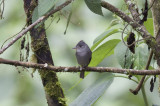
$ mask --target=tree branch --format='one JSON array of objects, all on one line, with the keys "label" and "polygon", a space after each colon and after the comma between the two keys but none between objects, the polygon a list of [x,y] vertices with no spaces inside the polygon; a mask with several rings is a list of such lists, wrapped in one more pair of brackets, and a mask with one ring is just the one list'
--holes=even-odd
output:
[{"label": "tree branch", "polygon": [[35,26],[46,19],[50,16],[58,11],[59,11],[65,7],[65,6],[69,5],[72,1],[73,0],[67,0],[67,1],[59,6],[55,9],[49,12],[49,13],[44,16],[43,16],[38,19],[33,23],[23,30],[14,38],[13,38],[11,42],[10,42],[5,46],[1,49],[0,50],[0,54],[1,54],[8,48],[12,45],[25,34]]},{"label": "tree branch", "polygon": [[[127,6],[128,6],[128,8],[131,13],[131,14],[134,20],[139,22],[141,20],[139,16],[139,13],[138,13],[138,7],[136,6],[136,4],[133,3],[133,1],[130,0],[124,0]],[[135,6],[136,6],[136,7]],[[137,7],[137,8],[136,7]]]},{"label": "tree branch", "polygon": [[146,29],[144,25],[141,25],[137,22],[132,19],[127,15],[117,8],[107,2],[103,1],[101,2],[101,6],[109,10],[114,13],[120,17],[126,22],[131,25],[133,29],[134,29],[141,34],[141,35],[146,41],[147,45],[151,48],[152,48],[153,51],[156,56],[156,57],[160,57],[159,51],[158,53],[156,50],[156,46],[157,48],[156,42],[154,37],[152,37],[152,36]]},{"label": "tree branch", "polygon": [[[145,74],[141,79],[139,84],[138,85],[135,90],[130,89],[131,92],[135,95],[137,95],[142,86],[146,76]],[[153,54],[153,51],[151,50],[149,58],[146,65],[145,69],[148,70]]]},{"label": "tree branch", "polygon": [[47,63],[45,64],[40,64],[28,62],[24,62],[18,61],[9,60],[1,58],[0,59],[0,64],[5,64],[17,66],[22,66],[28,68],[44,69],[47,71],[48,70],[56,72],[79,72],[83,71],[92,72],[104,72],[119,73],[129,75],[158,75],[160,74],[160,70],[156,69],[158,70],[143,70],[127,69],[121,69],[110,67],[88,67],[84,69],[80,70],[80,68],[78,67],[66,67],[56,66],[48,65]]}]

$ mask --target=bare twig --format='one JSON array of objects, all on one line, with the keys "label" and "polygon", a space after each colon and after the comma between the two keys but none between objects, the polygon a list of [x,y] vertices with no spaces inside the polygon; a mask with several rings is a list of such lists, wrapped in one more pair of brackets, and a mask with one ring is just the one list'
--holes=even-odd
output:
[{"label": "bare twig", "polygon": [[110,67],[88,67],[81,70],[80,71],[79,67],[66,67],[56,66],[48,65],[47,63],[45,64],[40,64],[28,62],[24,62],[18,61],[9,60],[1,58],[0,59],[0,64],[6,64],[16,66],[22,66],[28,68],[44,69],[47,71],[47,70],[51,70],[55,72],[79,72],[88,70],[86,71],[91,72],[105,72],[118,73],[130,75],[160,75],[160,70],[156,69],[158,70],[143,70],[127,69],[121,69]]},{"label": "bare twig", "polygon": [[67,0],[67,1],[59,6],[55,9],[51,11],[47,14],[46,15],[41,17],[38,19],[33,23],[23,30],[14,38],[13,39],[10,43],[5,46],[4,48],[0,49],[0,54],[1,54],[8,48],[12,45],[26,33],[34,27],[34,26],[43,21],[53,14],[62,9],[66,6],[72,2],[72,0]]},{"label": "bare twig", "polygon": [[[139,84],[138,85],[135,90],[130,89],[130,90],[133,94],[137,95],[142,86],[146,76],[145,74],[141,79]],[[153,50],[151,50],[149,58],[146,65],[145,69],[148,70],[150,64],[153,54]],[[160,33],[160,28],[159,28],[157,33],[155,37],[157,38],[157,37]]]},{"label": "bare twig", "polygon": [[5,40],[2,45],[1,48],[2,49],[5,43],[9,40],[14,37],[18,34],[24,29],[25,29],[26,23],[23,28],[22,27],[21,31],[10,37]]},{"label": "bare twig", "polygon": [[[142,86],[146,76],[145,74],[141,79],[140,82],[135,90],[130,89],[131,92],[135,95],[137,95]],[[145,70],[148,70],[153,54],[153,51],[151,50],[149,58],[146,65]]]}]

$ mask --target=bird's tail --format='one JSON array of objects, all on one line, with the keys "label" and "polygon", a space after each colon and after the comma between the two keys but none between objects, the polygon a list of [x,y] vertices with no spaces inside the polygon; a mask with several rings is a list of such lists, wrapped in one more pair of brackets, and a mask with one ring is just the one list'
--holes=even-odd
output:
[{"label": "bird's tail", "polygon": [[82,71],[80,73],[80,78],[84,79],[84,75],[85,73],[86,72]]}]

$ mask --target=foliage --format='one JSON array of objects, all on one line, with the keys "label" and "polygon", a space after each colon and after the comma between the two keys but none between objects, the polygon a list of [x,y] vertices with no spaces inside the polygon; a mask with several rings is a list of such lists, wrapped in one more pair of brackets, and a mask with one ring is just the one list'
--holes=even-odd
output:
[{"label": "foliage", "polygon": [[[124,43],[125,39],[123,37],[123,42],[118,40],[112,39],[114,40],[106,40],[109,36],[113,36],[118,33],[120,33],[121,28],[112,28],[113,26],[120,24],[125,27],[125,25],[123,21],[118,18],[112,20],[110,25],[105,32],[100,35],[94,40],[93,45],[91,48],[92,52],[93,50],[92,60],[89,66],[96,66],[106,58],[111,55],[114,54],[119,64],[122,68],[128,68],[141,69],[145,69],[145,66],[148,59],[149,52],[148,48],[144,42],[143,41],[140,43],[136,43],[136,45],[135,54],[132,53]],[[104,89],[102,90],[98,89],[97,84],[99,84],[99,82],[94,83],[92,86],[85,89],[71,104],[71,106],[75,104],[84,105],[88,106],[93,104],[95,100],[95,99],[99,93],[100,91],[103,95],[102,91],[103,92],[106,90]],[[93,2],[92,0],[85,0],[85,2],[90,10],[94,13],[102,15],[101,9],[98,3],[101,1],[99,0]],[[153,25],[153,21],[150,17],[144,24],[149,32],[153,35],[153,26],[149,26],[152,25]],[[140,80],[139,77],[135,76],[137,81]],[[94,91],[95,89],[98,91],[93,93],[92,90]],[[127,31],[127,34],[131,33],[129,32],[131,31]],[[139,37],[138,34],[136,37],[140,38]],[[95,7],[95,3],[97,3],[96,5]],[[103,78],[98,78],[101,79]],[[99,97],[101,96],[100,94]],[[112,29],[110,29],[111,27]],[[105,87],[105,84],[104,85]]]},{"label": "foliage", "polygon": [[85,2],[89,9],[93,12],[100,15],[103,15],[101,7],[101,0],[85,0]]},{"label": "foliage", "polygon": [[68,106],[76,106],[74,105],[79,106],[85,106],[83,105],[88,106],[90,106],[97,101],[98,98],[103,95],[104,91],[110,86],[113,81],[113,76],[112,74],[104,73],[106,74],[102,74],[99,76],[100,78],[95,80],[92,84],[93,85],[91,85],[82,92],[74,101],[75,102],[73,102]]},{"label": "foliage", "polygon": [[[136,36],[136,40],[142,39],[141,38],[137,32],[130,28],[129,31],[127,28],[124,32],[124,38],[120,39],[116,37],[117,34],[121,34],[126,24],[120,18],[115,15],[114,15],[111,21],[110,25],[105,28],[106,30],[99,35],[94,39],[93,44],[91,47],[92,53],[93,51],[91,63],[90,62],[89,66],[97,66],[100,64],[106,64],[104,60],[115,60],[118,64],[115,68],[121,66],[119,67],[123,68],[144,69],[146,65],[149,55],[149,51],[148,47],[144,41],[136,42],[135,54],[131,53],[126,45],[127,44],[126,40],[130,32],[135,32]],[[73,105],[78,104],[77,106],[84,106],[82,105],[88,106],[92,105],[98,101],[100,97],[103,97],[104,92],[114,83],[113,80],[117,76],[113,74],[105,73],[101,73],[101,75],[97,75],[93,82],[89,83],[91,85],[87,87],[75,98],[74,99],[70,105],[71,106],[75,106]],[[56,6],[57,6],[58,1],[56,0],[39,0],[39,2],[38,6],[34,9],[32,18],[32,22],[34,22],[40,17],[44,15]],[[100,15],[98,16],[103,16],[103,14],[101,6],[101,0],[84,0],[84,1],[89,9],[94,13]],[[148,20],[143,24],[151,35],[154,35],[153,20],[152,18],[148,18]],[[71,9],[68,16],[67,23],[65,33],[71,22],[71,15],[74,14],[72,10]],[[133,76],[131,80],[138,81],[140,80],[140,76]],[[153,64],[149,65],[152,69],[156,68],[154,66],[154,59],[152,59]],[[127,78],[126,76],[118,76],[121,77]],[[91,73],[87,73],[86,76]],[[117,90],[119,90],[118,87]]]},{"label": "foliage", "polygon": [[44,15],[49,11],[54,8],[55,5],[57,0],[39,0],[38,5],[35,9],[34,9],[32,18],[32,22],[34,22],[40,17]]}]

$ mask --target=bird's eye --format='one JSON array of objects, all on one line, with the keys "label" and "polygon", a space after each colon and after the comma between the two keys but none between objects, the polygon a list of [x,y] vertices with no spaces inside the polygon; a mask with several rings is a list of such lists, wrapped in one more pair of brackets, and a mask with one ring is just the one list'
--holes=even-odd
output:
[{"label": "bird's eye", "polygon": [[81,48],[85,47],[83,46],[82,44]]}]

